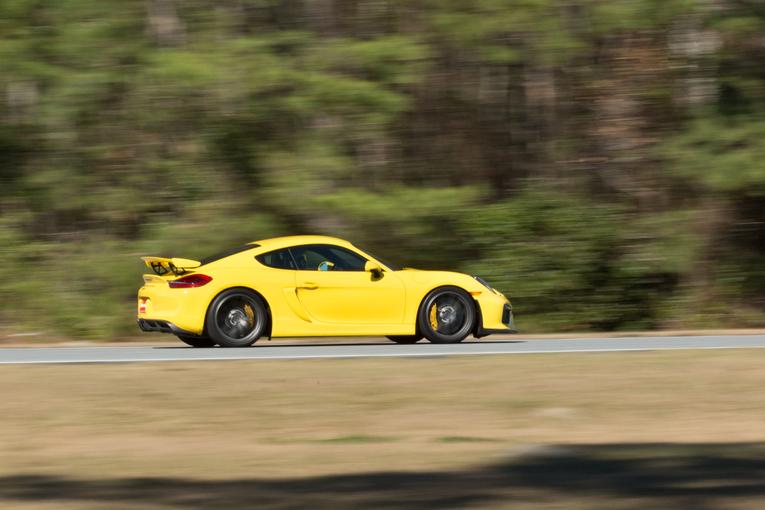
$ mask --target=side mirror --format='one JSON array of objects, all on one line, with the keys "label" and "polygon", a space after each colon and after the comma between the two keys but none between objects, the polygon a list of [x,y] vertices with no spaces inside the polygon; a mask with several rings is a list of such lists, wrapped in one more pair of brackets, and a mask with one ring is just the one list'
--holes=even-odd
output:
[{"label": "side mirror", "polygon": [[376,278],[382,277],[383,269],[377,262],[367,261],[365,265],[365,271],[371,273]]}]

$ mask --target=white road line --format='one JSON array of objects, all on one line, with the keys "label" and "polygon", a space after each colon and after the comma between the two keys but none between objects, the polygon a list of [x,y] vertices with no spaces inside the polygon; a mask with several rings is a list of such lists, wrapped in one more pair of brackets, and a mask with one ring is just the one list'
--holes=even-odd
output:
[{"label": "white road line", "polygon": [[755,348],[765,348],[765,335],[744,336],[652,337],[580,339],[560,340],[553,339],[500,342],[474,342],[452,345],[425,344],[407,345],[387,344],[277,345],[257,346],[246,349],[206,349],[155,347],[92,347],[0,348],[0,364],[101,363],[117,363],[181,361],[267,360],[390,357],[428,357],[533,354],[632,352],[674,350],[709,350]]}]

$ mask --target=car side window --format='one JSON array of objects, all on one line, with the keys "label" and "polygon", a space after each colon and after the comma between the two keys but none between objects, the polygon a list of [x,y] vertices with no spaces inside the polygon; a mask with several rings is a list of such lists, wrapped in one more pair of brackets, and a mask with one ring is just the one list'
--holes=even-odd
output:
[{"label": "car side window", "polygon": [[298,270],[345,271],[364,271],[367,260],[363,257],[351,251],[341,247],[330,245],[306,245],[289,248]]},{"label": "car side window", "polygon": [[288,248],[284,248],[270,252],[261,254],[255,257],[260,263],[268,267],[280,269],[295,269],[295,265]]}]

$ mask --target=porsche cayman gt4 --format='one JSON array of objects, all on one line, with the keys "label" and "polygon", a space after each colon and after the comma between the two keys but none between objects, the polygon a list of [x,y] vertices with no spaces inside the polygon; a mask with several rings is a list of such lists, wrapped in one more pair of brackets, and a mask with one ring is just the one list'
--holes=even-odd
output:
[{"label": "porsche cayman gt4", "polygon": [[199,261],[180,258],[142,257],[154,274],[143,274],[144,284],[138,292],[138,322],[140,329],[174,334],[193,347],[248,347],[262,337],[348,336],[385,336],[397,343],[414,343],[424,338],[434,343],[457,343],[471,334],[478,338],[493,333],[514,333],[512,309],[508,299],[479,278],[455,272],[400,269],[381,260],[343,240],[324,236],[292,236],[256,241]]}]

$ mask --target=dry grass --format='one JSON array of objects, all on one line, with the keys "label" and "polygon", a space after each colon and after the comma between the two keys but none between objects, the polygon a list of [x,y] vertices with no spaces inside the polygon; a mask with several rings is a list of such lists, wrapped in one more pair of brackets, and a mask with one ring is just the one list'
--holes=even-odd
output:
[{"label": "dry grass", "polygon": [[[23,509],[56,508],[207,508],[225,500],[229,508],[392,506],[439,508],[446,506],[578,508],[642,508],[693,505],[697,508],[758,508],[765,505],[765,489],[754,476],[765,476],[765,391],[762,351],[736,350],[441,358],[143,363],[118,365],[10,366],[0,367],[0,506]],[[732,479],[723,470],[738,470]],[[560,445],[550,449],[533,445]]]}]

